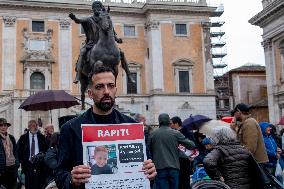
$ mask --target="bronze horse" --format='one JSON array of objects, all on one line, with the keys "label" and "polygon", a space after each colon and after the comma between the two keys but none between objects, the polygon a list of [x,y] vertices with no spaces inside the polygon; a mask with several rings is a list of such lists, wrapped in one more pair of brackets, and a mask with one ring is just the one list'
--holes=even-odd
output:
[{"label": "bronze horse", "polygon": [[85,59],[90,60],[84,64],[82,69],[82,73],[79,79],[81,86],[81,93],[82,109],[85,109],[85,93],[87,89],[88,85],[88,76],[90,72],[95,66],[100,65],[107,66],[113,69],[116,78],[118,74],[118,66],[120,61],[125,72],[130,82],[134,83],[134,81],[131,77],[127,62],[123,52],[118,48],[114,37],[114,33],[112,21],[109,14],[109,7],[107,11],[104,9],[100,11],[99,18],[97,25],[99,35],[97,36],[99,37],[98,41],[87,54],[88,58]]}]

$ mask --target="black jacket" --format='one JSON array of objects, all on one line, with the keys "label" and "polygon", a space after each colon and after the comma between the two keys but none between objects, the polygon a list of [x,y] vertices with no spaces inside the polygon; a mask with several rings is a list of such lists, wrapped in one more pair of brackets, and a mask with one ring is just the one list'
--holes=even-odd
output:
[{"label": "black jacket", "polygon": [[[6,162],[6,158],[4,146],[2,140],[0,136],[0,174],[4,172],[5,170]],[[18,158],[17,154],[16,145],[16,141],[14,137],[14,136],[9,134],[9,137],[12,143],[13,147],[13,154],[15,158],[15,165],[18,166],[19,166]]]},{"label": "black jacket", "polygon": [[[18,141],[17,146],[17,150],[19,161],[21,164],[23,172],[26,172],[29,164],[30,164],[29,158],[30,154],[30,149],[29,136],[29,132],[23,134]],[[46,141],[44,135],[40,134],[42,133],[37,132],[37,135],[39,152],[45,152],[47,149]]]},{"label": "black jacket", "polygon": [[[82,137],[81,124],[96,124],[96,121],[92,112],[92,108],[91,108],[81,115],[69,121],[63,125],[60,134],[59,144],[58,151],[58,167],[54,170],[55,175],[55,179],[58,189],[70,189],[73,187],[70,183],[71,177],[71,173],[70,173],[74,166],[83,165],[83,156]],[[114,109],[115,119],[115,124],[126,123],[136,123],[133,119],[127,116],[122,114],[118,111]],[[77,188],[84,188],[83,185]]]},{"label": "black jacket", "polygon": [[240,145],[236,143],[226,145],[218,145],[205,157],[204,162],[204,166],[207,173],[211,179],[216,180],[220,180],[221,175],[224,179],[226,184],[230,186],[231,189],[250,189],[251,187],[249,160],[250,152]]}]

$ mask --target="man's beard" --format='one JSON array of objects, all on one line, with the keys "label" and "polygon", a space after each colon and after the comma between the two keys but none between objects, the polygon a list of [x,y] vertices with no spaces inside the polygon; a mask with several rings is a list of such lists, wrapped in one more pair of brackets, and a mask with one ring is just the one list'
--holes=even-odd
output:
[{"label": "man's beard", "polygon": [[[115,101],[111,96],[105,96],[101,98],[100,101],[96,102],[94,102],[96,107],[101,110],[105,112],[106,112],[113,108]],[[105,100],[108,99],[111,101],[109,102],[102,102]]]},{"label": "man's beard", "polygon": [[236,117],[235,120],[241,122],[242,121],[241,117]]}]

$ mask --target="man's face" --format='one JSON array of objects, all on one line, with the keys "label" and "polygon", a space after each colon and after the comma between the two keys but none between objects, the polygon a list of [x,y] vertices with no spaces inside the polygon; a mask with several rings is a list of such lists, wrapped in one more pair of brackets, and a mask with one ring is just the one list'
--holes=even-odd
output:
[{"label": "man's face", "polygon": [[49,126],[45,128],[46,135],[52,135],[54,132],[54,127],[53,126]]},{"label": "man's face", "polygon": [[171,121],[170,119],[170,127],[173,129],[178,129],[179,127],[178,123],[173,123],[172,119]]},{"label": "man's face", "polygon": [[242,113],[238,111],[237,110],[234,114],[234,116],[237,122],[238,121],[242,121]]},{"label": "man's face", "polygon": [[112,72],[105,72],[93,75],[92,80],[92,84],[93,82],[92,88],[88,90],[88,94],[90,98],[92,98],[96,108],[103,112],[107,112],[113,108],[115,101],[115,97],[117,89],[115,83],[115,78]]},{"label": "man's face", "polygon": [[34,133],[37,132],[38,128],[37,124],[35,122],[31,122],[28,127],[30,131],[30,132]]},{"label": "man's face", "polygon": [[107,164],[108,156],[107,152],[100,151],[95,153],[97,154],[94,156],[94,160],[95,159],[97,165],[100,167],[103,167]]},{"label": "man's face", "polygon": [[2,134],[6,134],[8,129],[8,125],[4,123],[1,123],[0,126],[0,133]]}]

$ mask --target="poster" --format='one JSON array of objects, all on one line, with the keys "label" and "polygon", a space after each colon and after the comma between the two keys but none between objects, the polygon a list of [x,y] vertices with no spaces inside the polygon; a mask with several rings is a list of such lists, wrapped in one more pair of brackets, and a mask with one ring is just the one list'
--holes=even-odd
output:
[{"label": "poster", "polygon": [[150,189],[150,185],[149,181],[142,170],[143,163],[146,159],[146,150],[144,136],[144,127],[142,123],[136,123],[132,124],[114,124],[110,125],[94,124],[82,124],[82,134],[83,152],[84,164],[88,164],[91,168],[91,177],[85,187],[87,189]]}]

